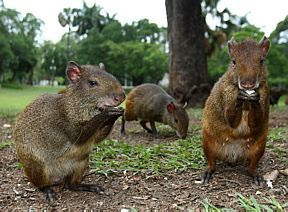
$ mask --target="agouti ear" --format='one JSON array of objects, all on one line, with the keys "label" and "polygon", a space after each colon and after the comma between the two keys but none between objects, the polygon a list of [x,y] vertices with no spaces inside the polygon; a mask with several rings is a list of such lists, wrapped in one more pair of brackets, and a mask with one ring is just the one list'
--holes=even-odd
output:
[{"label": "agouti ear", "polygon": [[100,62],[99,65],[100,70],[105,71],[106,71],[104,63]]},{"label": "agouti ear", "polygon": [[266,56],[268,52],[270,47],[270,43],[269,39],[265,36],[264,36],[259,43],[259,45],[261,48],[264,55],[265,56]]},{"label": "agouti ear", "polygon": [[235,45],[237,45],[237,43],[234,39],[233,37],[227,42],[229,55],[231,56],[232,53],[234,49]]},{"label": "agouti ear", "polygon": [[167,111],[170,113],[172,113],[176,108],[174,103],[172,102],[170,102],[167,106]]},{"label": "agouti ear", "polygon": [[76,83],[81,77],[81,68],[76,62],[72,61],[70,61],[70,63],[69,61],[66,69],[66,73],[67,77],[71,83]]}]

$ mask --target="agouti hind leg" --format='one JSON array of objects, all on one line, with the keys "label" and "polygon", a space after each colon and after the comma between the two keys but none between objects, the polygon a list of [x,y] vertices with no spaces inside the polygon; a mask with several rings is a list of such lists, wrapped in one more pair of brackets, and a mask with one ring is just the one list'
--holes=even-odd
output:
[{"label": "agouti hind leg", "polygon": [[208,166],[205,172],[202,173],[201,179],[201,183],[204,184],[209,182],[212,177],[213,174],[216,169],[216,158],[215,151],[213,151],[217,148],[213,145],[215,143],[213,142],[209,142],[209,139],[211,139],[205,131],[204,129],[203,132],[203,147],[204,153],[206,157],[208,164]]},{"label": "agouti hind leg", "polygon": [[44,167],[43,163],[38,160],[36,160],[33,156],[27,155],[25,156],[27,157],[21,157],[22,155],[20,151],[19,153],[20,161],[23,165],[24,170],[27,176],[29,181],[34,185],[42,192],[46,195],[46,199],[49,203],[50,204],[54,202],[56,198],[56,194],[51,188],[51,183],[48,178],[44,171]]},{"label": "agouti hind leg", "polygon": [[154,121],[150,121],[151,131],[152,129],[152,134],[156,135],[157,134],[157,130],[155,124],[155,122]]},{"label": "agouti hind leg", "polygon": [[41,190],[46,196],[46,200],[50,203],[48,204],[52,204],[56,199],[56,193],[51,189],[52,188],[48,186],[46,187],[40,188],[40,192]]},{"label": "agouti hind leg", "polygon": [[97,185],[93,184],[82,184],[81,181],[88,163],[88,158],[84,160],[80,162],[79,162],[78,166],[74,173],[66,178],[66,188],[67,188],[74,191],[83,191],[94,192],[99,193],[104,191],[105,190],[101,187]]},{"label": "agouti hind leg", "polygon": [[146,126],[147,121],[145,121],[141,120],[140,123],[140,124],[143,128],[144,129],[149,133],[153,133],[151,132],[153,131]]},{"label": "agouti hind leg", "polygon": [[248,172],[251,177],[252,177],[253,181],[253,183],[259,186],[260,186],[262,181],[263,181],[262,177],[257,173],[256,169],[259,162],[259,161],[263,155],[265,150],[265,136],[264,138],[263,136],[262,141],[256,143],[260,143],[263,145],[256,145],[255,143],[255,146],[252,145],[249,150],[249,159]]},{"label": "agouti hind leg", "polygon": [[123,114],[122,118],[121,127],[121,135],[125,135],[126,134],[125,127],[125,118]]}]

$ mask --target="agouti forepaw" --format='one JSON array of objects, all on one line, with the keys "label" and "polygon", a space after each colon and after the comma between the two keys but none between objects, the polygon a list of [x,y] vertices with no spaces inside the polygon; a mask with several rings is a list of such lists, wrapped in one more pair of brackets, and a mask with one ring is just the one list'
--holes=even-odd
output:
[{"label": "agouti forepaw", "polygon": [[213,174],[213,172],[206,171],[202,173],[201,179],[201,183],[204,184],[208,183],[212,178]]},{"label": "agouti forepaw", "polygon": [[237,98],[238,99],[243,100],[258,101],[260,97],[258,93],[256,92],[250,93],[243,90],[239,90],[239,92]]},{"label": "agouti forepaw", "polygon": [[93,184],[77,184],[73,185],[67,185],[68,189],[75,191],[86,191],[90,192],[103,193],[105,189],[100,186]]},{"label": "agouti forepaw", "polygon": [[261,176],[257,175],[256,176],[252,176],[253,182],[255,185],[259,186],[263,185],[263,178]]}]

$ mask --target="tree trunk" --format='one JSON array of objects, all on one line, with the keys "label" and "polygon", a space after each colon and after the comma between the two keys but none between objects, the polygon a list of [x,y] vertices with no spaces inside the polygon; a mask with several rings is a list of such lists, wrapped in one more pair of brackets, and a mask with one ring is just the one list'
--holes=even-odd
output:
[{"label": "tree trunk", "polygon": [[206,84],[208,80],[207,69],[207,61],[205,52],[204,31],[204,20],[202,19],[201,2],[200,0],[165,0],[168,25],[169,55],[169,92],[178,102],[183,103],[188,102],[188,106],[204,105],[205,100],[208,95],[210,90],[208,84]]},{"label": "tree trunk", "polygon": [[28,74],[28,76],[27,85],[31,85],[32,87],[33,83],[33,77],[34,73],[33,69],[31,69]]}]

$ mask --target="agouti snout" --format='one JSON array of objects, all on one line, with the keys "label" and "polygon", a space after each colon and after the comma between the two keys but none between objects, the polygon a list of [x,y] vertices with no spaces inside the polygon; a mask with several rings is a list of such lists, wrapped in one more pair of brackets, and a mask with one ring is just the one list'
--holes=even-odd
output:
[{"label": "agouti snout", "polygon": [[[265,59],[267,50],[267,40],[262,40],[260,45],[263,45],[263,48],[254,47],[256,44],[249,40],[244,43],[238,43],[232,38],[228,43],[228,48],[231,60],[231,67],[237,74],[237,81],[239,89],[246,91],[252,91],[258,88],[261,80],[262,76],[261,72],[264,66]],[[242,53],[245,52],[245,54]]]},{"label": "agouti snout", "polygon": [[[126,103],[126,107],[124,115],[122,121],[121,133],[125,135],[125,121],[140,120],[140,124],[144,129],[150,133],[156,134],[157,132],[155,122],[158,122],[166,124],[172,127],[180,138],[186,138],[188,129],[189,122],[189,118],[187,113],[182,105],[175,103],[177,102],[160,87],[154,84],[143,84],[138,86],[131,90],[127,96]],[[146,125],[149,121],[151,128],[150,130]]]}]

